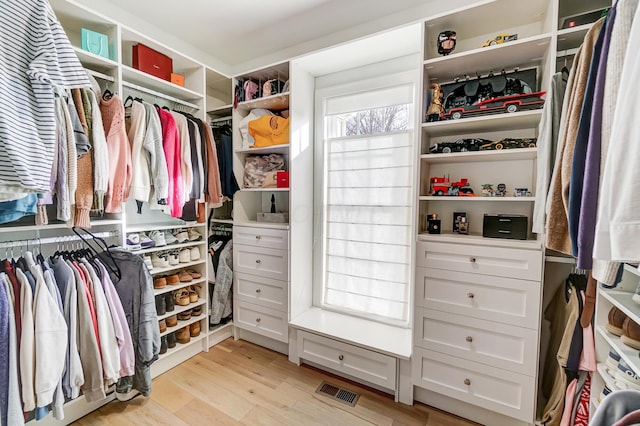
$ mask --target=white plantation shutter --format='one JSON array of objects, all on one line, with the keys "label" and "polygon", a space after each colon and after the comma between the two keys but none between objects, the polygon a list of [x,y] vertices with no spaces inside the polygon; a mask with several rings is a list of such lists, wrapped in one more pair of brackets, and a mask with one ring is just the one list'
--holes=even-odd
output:
[{"label": "white plantation shutter", "polygon": [[[413,186],[414,133],[412,127],[413,84],[405,84],[361,93],[327,98],[324,105],[325,130],[323,160],[323,245],[322,262],[323,280],[322,303],[324,308],[347,312],[392,323],[408,324],[410,300]],[[378,127],[364,129],[362,134],[344,136],[347,121],[360,113],[366,114],[375,109],[379,115],[386,107],[396,107],[403,111],[397,119],[402,123],[394,129]]]}]

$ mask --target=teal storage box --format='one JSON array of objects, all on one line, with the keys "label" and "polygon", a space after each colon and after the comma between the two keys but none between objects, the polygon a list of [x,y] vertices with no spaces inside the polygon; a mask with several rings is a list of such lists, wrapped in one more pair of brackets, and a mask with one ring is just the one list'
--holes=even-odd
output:
[{"label": "teal storage box", "polygon": [[88,29],[82,28],[81,31],[81,48],[86,51],[105,58],[110,59],[109,50],[109,43],[108,36]]}]

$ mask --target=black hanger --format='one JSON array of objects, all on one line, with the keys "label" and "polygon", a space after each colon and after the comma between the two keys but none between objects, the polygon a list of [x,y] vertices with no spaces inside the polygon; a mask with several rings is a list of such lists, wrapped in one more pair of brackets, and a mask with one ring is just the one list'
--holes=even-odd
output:
[{"label": "black hanger", "polygon": [[133,104],[134,99],[133,97],[129,95],[126,99],[124,103],[124,107],[127,108],[132,106]]},{"label": "black hanger", "polygon": [[[102,251],[107,254],[113,264],[114,265],[110,265],[109,262],[104,262],[105,266],[115,275],[117,276],[119,280],[122,278],[122,273],[113,256],[109,248],[104,239],[100,238],[89,231],[83,228],[77,227],[72,227],[73,232],[80,237],[81,240],[85,243],[91,256],[99,257],[99,254],[88,241],[94,241]],[[84,237],[79,231],[80,230],[94,238],[93,240],[89,240]]]},{"label": "black hanger", "polygon": [[108,100],[112,98],[114,94],[108,89],[109,88],[105,89],[102,95],[102,96],[104,100]]}]

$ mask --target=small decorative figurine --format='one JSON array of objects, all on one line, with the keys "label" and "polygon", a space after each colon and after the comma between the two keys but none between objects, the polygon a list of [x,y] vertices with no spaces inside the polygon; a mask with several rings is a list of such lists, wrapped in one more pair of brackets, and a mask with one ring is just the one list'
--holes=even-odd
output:
[{"label": "small decorative figurine", "polygon": [[501,183],[497,185],[497,189],[494,194],[495,196],[499,196],[502,197],[506,196],[506,185],[503,183]]},{"label": "small decorative figurine", "polygon": [[525,187],[521,187],[523,188],[514,188],[514,196],[517,197],[529,197],[531,196],[531,192]]},{"label": "small decorative figurine", "polygon": [[468,226],[467,218],[466,217],[462,217],[459,226],[459,231],[457,231],[461,234],[467,234],[469,233]]},{"label": "small decorative figurine", "polygon": [[488,40],[480,47],[496,46],[494,45],[500,44],[511,41],[517,40],[518,36],[518,34],[512,34],[514,35],[506,34],[499,34],[493,39]]},{"label": "small decorative figurine", "polygon": [[446,30],[439,33],[438,38],[438,53],[444,56],[448,55],[455,49],[456,43],[456,37],[457,35],[455,31]]},{"label": "small decorative figurine", "polygon": [[428,122],[433,122],[441,120],[445,112],[442,104],[443,102],[443,93],[440,86],[436,83],[432,83],[430,87],[432,91],[432,98],[429,106],[426,113],[426,118]]},{"label": "small decorative figurine", "polygon": [[483,184],[482,187],[482,195],[486,197],[490,197],[494,196],[493,184]]}]

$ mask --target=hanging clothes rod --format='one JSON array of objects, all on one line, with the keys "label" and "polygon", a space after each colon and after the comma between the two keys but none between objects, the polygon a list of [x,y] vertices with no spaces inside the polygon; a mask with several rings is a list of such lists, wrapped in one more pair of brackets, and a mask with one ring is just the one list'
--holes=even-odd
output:
[{"label": "hanging clothes rod", "polygon": [[228,117],[223,117],[210,120],[211,123],[228,122],[229,122],[233,119],[232,118],[231,116],[226,116]]},{"label": "hanging clothes rod", "polygon": [[162,98],[169,101],[186,106],[190,108],[198,110],[199,106],[195,104],[167,95],[166,94],[149,89],[148,88],[124,81],[122,81],[123,86],[130,88],[130,89],[146,93],[156,97]]},{"label": "hanging clothes rod", "polygon": [[110,82],[115,82],[115,78],[112,76],[89,69],[85,68],[86,72],[96,78],[104,80]]},{"label": "hanging clothes rod", "polygon": [[[80,241],[83,239],[76,235],[70,235],[66,236],[63,236],[40,238],[20,240],[1,242],[0,244],[0,248],[22,247],[29,246],[38,246],[44,244],[53,244],[74,241]],[[118,237],[119,233],[115,231],[108,232],[96,233],[94,235],[97,237],[103,238]],[[85,238],[92,239],[88,234]]]}]

